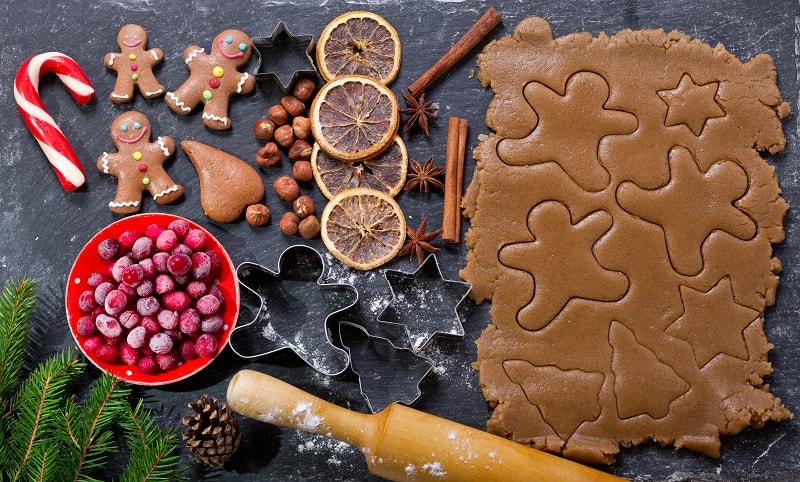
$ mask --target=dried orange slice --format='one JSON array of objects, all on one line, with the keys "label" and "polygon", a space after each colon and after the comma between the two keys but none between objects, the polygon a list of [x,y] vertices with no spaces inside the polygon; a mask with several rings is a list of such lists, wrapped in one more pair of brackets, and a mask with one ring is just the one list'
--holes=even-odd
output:
[{"label": "dried orange slice", "polygon": [[339,16],[329,23],[323,30],[317,45],[316,58],[320,73],[327,82],[343,75],[365,75],[385,84],[392,82],[398,75],[401,57],[401,44],[396,30],[382,17],[374,13],[362,11],[352,11]]},{"label": "dried orange slice", "polygon": [[312,134],[322,150],[330,156],[345,161],[358,161],[374,156],[389,146],[396,136],[399,125],[399,109],[396,97],[387,87],[368,77],[353,75],[340,77],[325,84],[318,92],[311,106],[310,115]]},{"label": "dried orange slice", "polygon": [[375,268],[394,258],[404,244],[406,229],[405,217],[396,201],[387,194],[367,188],[353,188],[342,191],[327,203],[321,217],[321,236],[325,245],[332,255],[348,266],[361,270],[367,270]]},{"label": "dried orange slice", "polygon": [[312,171],[317,184],[324,195],[329,199],[345,189],[360,187],[369,188],[386,193],[393,197],[401,190],[405,182],[408,165],[408,155],[406,147],[400,136],[396,136],[394,141],[387,149],[375,156],[362,161],[346,162],[333,158],[320,149],[318,143],[314,145],[311,156]]}]

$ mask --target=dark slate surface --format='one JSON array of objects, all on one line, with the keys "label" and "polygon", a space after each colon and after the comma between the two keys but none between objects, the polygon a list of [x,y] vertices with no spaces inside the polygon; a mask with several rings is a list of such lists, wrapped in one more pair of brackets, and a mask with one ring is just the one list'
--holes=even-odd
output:
[{"label": "dark slate surface", "polygon": [[[172,2],[145,0],[50,2],[39,0],[8,0],[0,5],[0,159],[2,186],[0,193],[0,281],[27,274],[40,280],[41,303],[36,319],[49,333],[37,352],[42,358],[74,344],[62,314],[64,284],[73,258],[93,233],[116,219],[105,206],[113,197],[117,181],[96,171],[94,161],[103,151],[113,149],[107,130],[119,112],[133,108],[150,117],[154,134],[205,142],[251,162],[258,146],[250,127],[281,96],[273,84],[232,102],[233,130],[219,133],[204,128],[197,114],[179,118],[159,100],[148,101],[138,96],[134,103],[118,107],[107,100],[115,78],[101,63],[105,52],[117,51],[116,34],[121,25],[138,22],[149,31],[150,47],[162,48],[166,59],[156,71],[161,83],[174,90],[188,75],[180,53],[192,43],[207,47],[216,33],[232,26],[258,38],[271,35],[278,21],[284,20],[292,33],[318,36],[325,24],[344,11],[362,8],[380,13],[398,28],[405,54],[399,77],[391,87],[397,94],[435,61],[490,4],[465,1],[379,0],[364,3],[330,0],[317,7],[301,1],[247,0]],[[784,122],[788,148],[768,160],[776,165],[785,195],[792,205],[800,204],[800,184],[795,163],[798,152],[797,112],[796,2],[775,0],[712,2],[615,0],[605,2],[544,0],[535,2],[499,1],[494,4],[505,20],[490,38],[510,33],[520,19],[534,15],[548,19],[556,36],[578,31],[613,33],[623,28],[677,28],[712,45],[721,43],[744,61],[761,52],[771,54],[778,68],[780,90],[794,111]],[[618,462],[607,470],[632,480],[797,480],[800,476],[797,421],[788,421],[723,439],[722,456],[715,460],[694,453],[649,445],[623,451]],[[371,480],[361,454],[334,441],[244,420],[242,449],[225,469],[198,471],[187,452],[181,454],[193,477],[220,480]],[[13,99],[13,79],[19,64],[31,54],[57,50],[76,58],[96,86],[97,97],[89,106],[78,106],[52,76],[44,80],[40,89],[46,105],[71,141],[87,172],[87,188],[71,193],[62,190],[34,140],[18,116]],[[242,362],[228,349],[209,369],[185,382],[159,389],[141,390],[164,424],[178,429],[187,404],[206,392],[223,399],[229,378],[244,365],[269,373],[359,412],[368,410],[352,376],[336,381],[317,374],[289,354],[258,362]],[[488,321],[488,306],[463,305],[465,339],[436,342],[428,352],[440,365],[423,383],[419,409],[480,428],[490,415],[470,366],[475,357],[475,341]],[[775,347],[770,357],[776,372],[769,380],[773,392],[794,412],[799,412],[800,336],[796,321],[799,292],[798,225],[793,210],[786,217],[786,240],[775,249],[785,268],[776,306],[767,313],[766,332]],[[188,191],[182,202],[162,207],[146,197],[143,210],[179,214],[205,225],[227,248],[235,264],[252,260],[275,270],[280,252],[301,239],[281,236],[275,223],[257,230],[246,223],[216,224],[205,218],[200,207],[197,174],[181,150],[167,169]],[[474,52],[431,88],[427,96],[437,102],[442,119],[433,125],[430,140],[416,134],[407,139],[411,157],[424,161],[430,154],[443,164],[448,116],[454,115],[470,119],[469,151],[477,145],[477,135],[487,132],[483,116],[491,96],[476,79]],[[388,298],[388,289],[380,272],[357,276],[336,266],[330,279],[352,281],[361,292],[361,306],[347,317],[369,325]],[[430,227],[441,225],[441,192],[428,195],[405,193],[398,199],[414,226],[427,214]],[[439,257],[444,277],[454,279],[465,262],[464,246],[445,246]],[[265,184],[291,168],[285,160],[281,167],[261,170]],[[267,203],[277,219],[286,207],[268,190]],[[413,272],[417,264],[406,259],[390,263],[389,268]],[[308,185],[303,189],[322,203],[322,196]],[[473,162],[467,162],[466,183],[472,178]],[[324,250],[320,240],[305,243]]]}]

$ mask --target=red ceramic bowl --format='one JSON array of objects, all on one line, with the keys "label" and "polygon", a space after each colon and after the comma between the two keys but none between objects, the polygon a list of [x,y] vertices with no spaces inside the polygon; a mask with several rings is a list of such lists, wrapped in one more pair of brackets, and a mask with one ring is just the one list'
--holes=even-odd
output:
[{"label": "red ceramic bowl", "polygon": [[[185,218],[161,213],[148,213],[127,217],[110,224],[92,237],[79,253],[71,269],[67,283],[65,297],[66,310],[69,327],[78,346],[90,361],[99,368],[129,383],[148,386],[164,385],[179,381],[196,374],[212,362],[214,358],[205,358],[201,357],[182,362],[177,368],[152,374],[143,373],[135,366],[126,365],[119,359],[110,363],[100,360],[95,354],[83,348],[85,337],[77,332],[77,321],[85,314],[78,308],[78,299],[81,293],[90,288],[86,282],[92,273],[99,272],[109,276],[114,262],[103,260],[98,253],[98,245],[104,240],[110,238],[118,239],[123,232],[133,230],[143,233],[149,225],[156,224],[165,227],[175,220]],[[218,240],[204,229],[192,221],[186,220],[191,227],[203,230],[208,237],[204,248],[215,251],[221,257],[221,268],[218,274],[218,285],[225,297],[219,313],[224,320],[224,330],[215,334],[218,344],[216,355],[220,353],[227,343],[238,318],[240,292],[234,267],[228,255]]]}]

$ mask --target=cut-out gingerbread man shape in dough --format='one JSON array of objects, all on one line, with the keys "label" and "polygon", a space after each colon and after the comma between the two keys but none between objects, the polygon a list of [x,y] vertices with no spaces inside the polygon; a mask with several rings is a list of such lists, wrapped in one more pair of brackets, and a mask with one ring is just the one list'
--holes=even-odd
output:
[{"label": "cut-out gingerbread man shape in dough", "polygon": [[114,153],[104,152],[97,160],[97,166],[100,171],[118,178],[118,184],[115,199],[109,203],[110,211],[120,214],[130,214],[141,210],[142,191],[148,191],[156,202],[163,204],[171,203],[182,196],[184,189],[170,178],[163,166],[164,162],[172,156],[175,150],[175,141],[169,136],[159,136],[155,142],[150,141],[151,130],[149,121],[145,115],[135,111],[121,113],[111,124],[111,137],[119,152]]},{"label": "cut-out gingerbread man shape in dough", "polygon": [[152,69],[163,60],[163,53],[161,49],[155,48],[147,50],[147,34],[144,28],[135,24],[127,24],[120,29],[117,39],[120,49],[119,53],[111,52],[105,55],[104,62],[106,67],[117,72],[117,79],[114,89],[110,94],[110,100],[115,103],[126,103],[132,101],[137,87],[144,97],[149,99],[159,97],[165,94],[166,90],[157,80]]},{"label": "cut-out gingerbread man shape in dough", "polygon": [[228,115],[230,97],[235,94],[248,94],[255,88],[255,78],[246,72],[241,72],[237,70],[246,64],[252,53],[252,45],[247,34],[238,30],[226,30],[216,36],[209,55],[200,46],[191,46],[184,49],[183,58],[190,72],[189,78],[176,90],[166,94],[167,105],[175,112],[181,115],[188,115],[200,102],[204,104],[202,116],[203,122],[207,127],[218,130],[231,129],[231,121]]}]

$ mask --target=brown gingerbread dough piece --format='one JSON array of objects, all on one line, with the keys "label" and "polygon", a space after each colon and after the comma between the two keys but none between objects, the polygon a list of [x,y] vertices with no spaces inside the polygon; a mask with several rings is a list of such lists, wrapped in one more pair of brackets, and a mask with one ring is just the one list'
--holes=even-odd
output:
[{"label": "brown gingerbread dough piece", "polygon": [[218,130],[226,130],[231,128],[231,121],[228,115],[230,97],[236,94],[247,94],[253,91],[255,84],[255,78],[247,72],[237,70],[246,64],[252,53],[252,45],[247,34],[238,30],[226,30],[216,35],[209,54],[200,46],[189,46],[184,50],[183,57],[190,72],[189,78],[174,91],[166,93],[166,103],[175,112],[181,115],[187,115],[200,104],[204,104],[202,116],[203,122],[207,127]]},{"label": "brown gingerbread dough piece", "polygon": [[772,256],[772,244],[783,240],[782,220],[787,208],[773,168],[760,157],[759,151],[779,152],[786,145],[781,122],[789,107],[781,98],[771,57],[759,55],[744,64],[720,46],[711,47],[678,32],[624,30],[612,36],[577,33],[554,39],[547,21],[531,17],[519,23],[512,36],[490,43],[478,57],[480,81],[495,93],[485,118],[492,131],[474,151],[478,168],[464,199],[465,214],[472,220],[466,241],[469,251],[462,277],[473,285],[471,296],[478,302],[491,299],[491,323],[479,338],[477,367],[484,396],[495,409],[487,427],[491,432],[584,462],[609,464],[622,447],[650,440],[719,456],[720,436],[792,416],[762,381],[771,371],[763,326],[765,308],[774,303],[780,262]]},{"label": "brown gingerbread dough piece", "polygon": [[159,136],[155,142],[151,142],[151,128],[149,120],[144,114],[134,111],[127,111],[116,117],[110,129],[112,139],[118,150],[116,153],[105,152],[97,159],[97,166],[100,171],[118,178],[118,183],[115,199],[109,203],[110,211],[120,214],[130,214],[141,210],[142,192],[147,190],[158,204],[168,204],[180,198],[184,192],[184,188],[173,181],[162,166],[174,153],[175,141],[170,136]]},{"label": "brown gingerbread dough piece", "polygon": [[163,96],[167,90],[157,81],[152,69],[163,60],[163,50],[156,48],[147,50],[147,34],[144,28],[135,24],[129,24],[122,27],[118,34],[117,41],[120,48],[120,53],[113,52],[107,53],[104,58],[104,63],[107,68],[116,72],[117,78],[114,89],[110,94],[110,100],[115,103],[125,103],[132,102],[136,87],[144,97],[149,99]]}]

